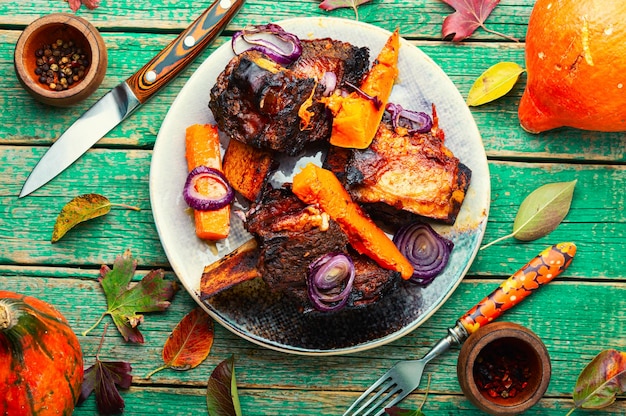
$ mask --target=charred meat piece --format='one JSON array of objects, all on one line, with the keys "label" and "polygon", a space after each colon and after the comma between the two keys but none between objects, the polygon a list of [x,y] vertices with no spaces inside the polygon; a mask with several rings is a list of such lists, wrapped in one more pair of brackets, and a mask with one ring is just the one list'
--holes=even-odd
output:
[{"label": "charred meat piece", "polygon": [[289,69],[301,77],[316,79],[325,86],[325,95],[328,95],[337,88],[341,88],[347,83],[354,85],[360,85],[362,79],[369,69],[369,49],[365,47],[359,48],[345,42],[338,41],[328,38],[308,40],[301,40],[302,54],[298,59],[289,65]]},{"label": "charred meat piece", "polygon": [[374,261],[365,255],[361,255],[351,250],[350,255],[353,261],[355,268],[355,280],[353,284],[353,288],[347,304],[353,307],[363,306],[377,302],[383,296],[396,288],[399,281],[401,280],[399,272],[388,270],[381,267]]},{"label": "charred meat piece", "polygon": [[280,66],[259,51],[247,51],[233,58],[218,78],[210,94],[209,106],[220,129],[233,140],[237,140],[255,147],[284,153],[291,156],[299,155],[308,144],[328,141],[331,132],[332,117],[320,98],[347,81],[358,84],[369,66],[369,51],[365,48],[358,48],[347,43],[326,39],[303,41],[303,52],[300,58],[288,67]]},{"label": "charred meat piece", "polygon": [[388,123],[382,123],[369,149],[353,151],[349,159],[345,174],[345,179],[351,195],[357,201],[363,204],[385,204],[396,209],[451,224],[455,221],[465,196],[470,181],[471,171],[461,163],[444,144],[441,135],[441,130],[434,129],[435,135],[431,132],[408,134],[405,129],[397,132]]},{"label": "charred meat piece", "polygon": [[259,259],[259,268],[262,278],[272,290],[283,292],[301,305],[303,311],[312,311],[312,306],[308,300],[306,278],[310,263],[320,257],[333,252],[346,252],[351,256],[355,265],[356,275],[348,305],[354,307],[366,305],[374,302],[396,284],[399,278],[398,273],[383,269],[367,257],[358,254],[349,249],[347,238],[338,225],[316,207],[308,206],[302,202],[286,188],[265,191],[260,203],[254,205],[248,214],[246,224],[247,229],[259,239],[260,254]]},{"label": "charred meat piece", "polygon": [[[218,78],[216,85],[212,88],[209,106],[220,129],[228,135],[231,140],[237,140],[255,147],[295,155],[300,153],[306,143],[304,135],[300,135],[300,109],[313,93],[315,88],[323,89],[311,78],[301,78],[272,62],[259,52],[249,51],[241,54],[234,58]],[[311,142],[323,139],[312,135]]]}]

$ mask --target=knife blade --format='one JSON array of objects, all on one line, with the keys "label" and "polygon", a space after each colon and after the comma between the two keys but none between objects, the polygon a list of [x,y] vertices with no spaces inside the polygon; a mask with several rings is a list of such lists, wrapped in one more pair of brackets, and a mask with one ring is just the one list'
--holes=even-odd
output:
[{"label": "knife blade", "polygon": [[71,165],[104,136],[160,90],[193,61],[222,31],[242,6],[245,0],[216,0],[187,28],[164,49],[138,71],[107,93],[74,122],[53,144],[38,162],[27,178],[20,193],[19,198],[26,196],[43,186]]}]

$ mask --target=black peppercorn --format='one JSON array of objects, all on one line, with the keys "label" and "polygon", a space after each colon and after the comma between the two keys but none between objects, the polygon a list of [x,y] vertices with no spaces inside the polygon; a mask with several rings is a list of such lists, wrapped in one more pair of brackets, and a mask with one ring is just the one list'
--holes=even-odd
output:
[{"label": "black peppercorn", "polygon": [[56,41],[50,44],[46,44],[35,51],[36,65],[34,72],[38,77],[40,83],[45,84],[52,90],[62,91],[77,82],[84,78],[87,69],[89,65],[89,61],[81,48],[77,47],[74,41],[70,40],[57,39]]}]

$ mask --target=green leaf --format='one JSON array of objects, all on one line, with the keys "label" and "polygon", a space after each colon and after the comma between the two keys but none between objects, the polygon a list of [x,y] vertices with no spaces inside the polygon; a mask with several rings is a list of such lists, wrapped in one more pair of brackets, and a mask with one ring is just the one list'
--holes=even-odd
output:
[{"label": "green leaf", "polygon": [[242,412],[238,396],[234,365],[234,357],[232,354],[229,358],[221,362],[213,371],[208,381],[206,397],[207,401],[208,412],[210,416],[241,416]]},{"label": "green leaf", "polygon": [[547,184],[538,188],[526,197],[520,206],[513,224],[513,232],[503,237],[497,239],[482,247],[481,250],[505,239],[512,237],[522,241],[531,241],[543,237],[558,227],[569,211],[573,197],[574,190],[577,180],[569,182],[560,182]]},{"label": "green leaf", "polygon": [[110,212],[112,206],[118,206],[138,211],[141,210],[139,208],[122,204],[112,204],[109,199],[99,194],[91,193],[93,194],[85,194],[74,198],[64,206],[58,216],[54,226],[51,242],[54,243],[60,240],[65,234],[79,223],[98,217],[105,215]]},{"label": "green leaf", "polygon": [[[116,258],[113,269],[105,265],[101,267],[99,280],[105,293],[108,307],[106,312],[102,316],[110,314],[116,326],[127,342],[143,343],[144,339],[137,327],[143,321],[143,317],[140,313],[162,311],[168,308],[178,286],[173,282],[165,280],[163,270],[153,270],[143,277],[140,282],[132,286],[130,284],[136,269],[137,263],[132,257],[130,250],[126,250],[123,255]],[[102,318],[93,327],[82,334],[85,335],[99,323]]]},{"label": "green leaf", "polygon": [[111,209],[111,203],[106,197],[96,194],[86,194],[74,198],[63,207],[57,218],[53,231],[51,242],[54,243],[61,239],[67,232],[79,223],[107,214]]},{"label": "green leaf", "polygon": [[468,106],[479,106],[502,97],[510,91],[519,79],[519,77],[525,70],[515,62],[500,62],[487,69],[474,83],[469,92],[467,102]]},{"label": "green leaf", "polygon": [[626,392],[626,352],[620,352],[614,349],[610,349],[601,352],[585,367],[579,376],[573,394],[574,403],[576,407],[588,409],[599,409],[610,405],[615,401],[616,395]]},{"label": "green leaf", "polygon": [[532,241],[548,234],[555,229],[563,220],[569,211],[573,197],[573,193],[577,180],[569,182],[562,182],[547,184],[540,187],[531,193],[522,203],[514,220],[513,231],[514,237],[522,241]]}]

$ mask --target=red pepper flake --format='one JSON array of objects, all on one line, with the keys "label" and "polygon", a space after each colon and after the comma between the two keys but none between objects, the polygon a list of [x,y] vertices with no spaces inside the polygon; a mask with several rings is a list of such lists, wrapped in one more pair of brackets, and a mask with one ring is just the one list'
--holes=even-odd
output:
[{"label": "red pepper flake", "polygon": [[474,369],[474,378],[479,389],[485,392],[489,397],[496,398],[513,398],[526,388],[531,375],[532,362],[528,355],[516,346],[503,340],[498,340],[486,346],[478,355]]}]

